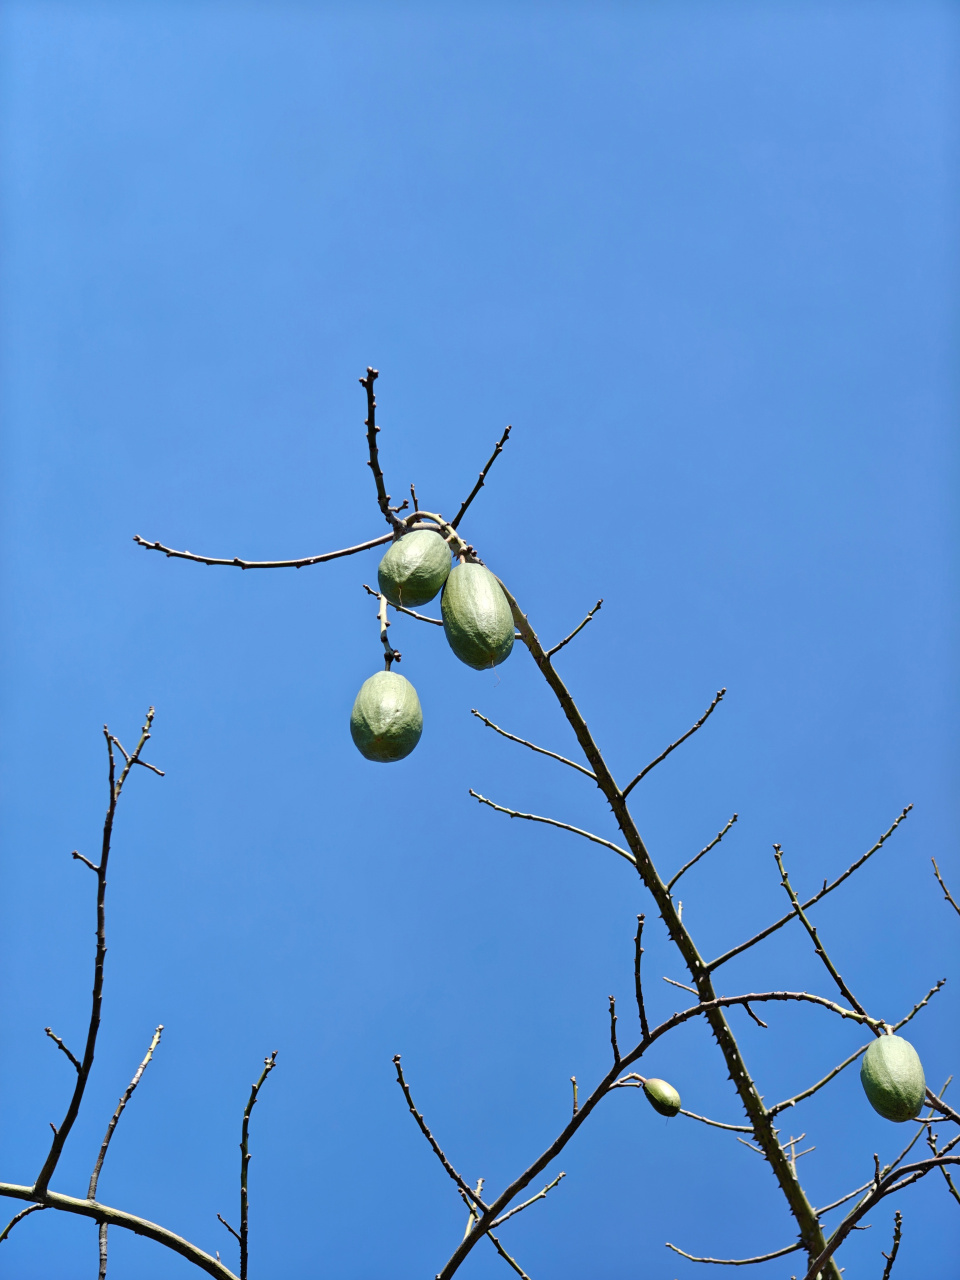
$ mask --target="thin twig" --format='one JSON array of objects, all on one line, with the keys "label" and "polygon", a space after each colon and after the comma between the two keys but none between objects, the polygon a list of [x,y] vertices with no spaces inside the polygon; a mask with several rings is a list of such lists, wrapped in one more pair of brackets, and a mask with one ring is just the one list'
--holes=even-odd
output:
[{"label": "thin twig", "polygon": [[699,861],[703,856],[715,847],[738,820],[738,814],[735,813],[713,840],[683,866],[672,878],[667,884],[667,890],[670,891],[683,874]]},{"label": "thin twig", "polygon": [[895,1212],[893,1241],[891,1251],[889,1255],[882,1250],[882,1256],[887,1260],[885,1268],[883,1273],[882,1280],[889,1280],[892,1270],[900,1245],[902,1230],[902,1216],[899,1210]]},{"label": "thin twig", "polygon": [[[807,910],[838,887],[881,848],[913,808],[911,804],[906,806],[898,817],[871,848],[851,865],[829,885],[825,883],[822,889],[801,905]],[[782,917],[744,942],[737,945],[710,962],[706,967],[708,973],[711,973],[734,957],[762,941],[794,919],[795,914],[792,910]]]},{"label": "thin twig", "polygon": [[378,371],[368,366],[366,372],[366,376],[359,379],[366,392],[367,404],[367,417],[364,424],[367,428],[367,440],[369,455],[368,465],[371,469],[374,477],[377,493],[378,504],[387,523],[395,530],[399,523],[389,504],[390,496],[386,491],[383,473],[380,465],[377,441],[376,437],[380,429],[376,424],[376,412],[375,381],[378,376]]},{"label": "thin twig", "polygon": [[380,638],[384,649],[386,670],[389,671],[393,662],[402,660],[400,652],[393,649],[388,638],[388,629],[391,624],[387,618],[387,600],[384,595],[378,594],[379,605],[378,610],[378,615]]},{"label": "thin twig", "polygon": [[256,1103],[259,1091],[276,1064],[277,1050],[264,1059],[264,1068],[256,1082],[252,1085],[250,1095],[243,1114],[240,1149],[241,1153],[240,1186],[240,1231],[239,1235],[240,1255],[240,1280],[247,1280],[248,1254],[248,1168],[251,1157],[249,1150],[249,1125],[252,1111]]},{"label": "thin twig", "polygon": [[611,1045],[613,1053],[613,1058],[615,1066],[619,1066],[620,1060],[620,1053],[617,1038],[616,1028],[617,1018],[615,1004],[615,997],[610,994],[609,999],[610,1033]]},{"label": "thin twig", "polygon": [[[414,618],[418,620],[440,626],[444,625],[442,619],[437,619],[421,614],[401,605],[396,605],[388,600],[389,607]],[[379,598],[380,593],[364,582],[363,587],[366,592],[372,596]]]},{"label": "thin twig", "polygon": [[753,1133],[751,1126],[739,1126],[716,1121],[686,1110],[681,1108],[679,1113],[710,1126],[730,1131],[746,1133]]},{"label": "thin twig", "polygon": [[567,1175],[562,1171],[556,1178],[535,1195],[501,1216],[492,1223],[492,1227],[499,1227],[510,1218],[543,1198]]},{"label": "thin twig", "polygon": [[409,1109],[421,1131],[448,1174],[467,1198],[486,1213],[487,1207],[479,1196],[459,1174],[450,1163],[431,1132],[422,1115],[415,1106],[401,1067],[401,1055],[397,1054],[392,1059],[396,1069],[398,1083],[402,1090]]},{"label": "thin twig", "polygon": [[632,854],[609,841],[584,830],[551,818],[515,811],[498,805],[469,788],[469,794],[482,803],[512,818],[518,818],[546,824],[574,833],[609,849],[618,854],[632,864],[636,862]]},{"label": "thin twig", "polygon": [[109,1123],[89,1182],[87,1198],[91,1200],[96,1198],[98,1180],[109,1145],[123,1110],[133,1094],[160,1041],[163,1029],[162,1023],[156,1028],[146,1053],[120,1100],[114,1114]]},{"label": "thin twig", "polygon": [[577,1115],[579,1108],[578,1085],[575,1074],[569,1078],[572,1085],[572,1112],[573,1116]]},{"label": "thin twig", "polygon": [[560,642],[552,648],[548,650],[546,656],[549,659],[574,639],[579,632],[591,621],[596,612],[600,610],[604,598],[600,598],[597,603],[588,613],[578,626]]},{"label": "thin twig", "polygon": [[770,1261],[797,1251],[804,1247],[801,1240],[791,1245],[776,1251],[764,1255],[742,1259],[721,1259],[709,1257],[698,1257],[685,1252],[669,1242],[665,1243],[667,1248],[694,1262],[720,1265],[737,1266],[750,1265]]},{"label": "thin twig", "polygon": [[54,1034],[50,1027],[45,1027],[45,1034],[55,1042],[57,1046],[66,1056],[74,1066],[78,1074],[81,1072],[81,1064],[75,1056],[64,1043],[62,1039]]},{"label": "thin twig", "polygon": [[814,944],[815,951],[832,977],[844,997],[857,1012],[865,1014],[866,1010],[853,994],[829,957],[819,939],[816,928],[812,925],[805,913],[794,890],[791,885],[784,865],[781,846],[774,843],[775,857],[781,876],[782,885],[793,906],[794,912],[800,920]]},{"label": "thin twig", "polygon": [[76,850],[74,850],[71,855],[74,860],[79,860],[95,873],[98,873],[98,867],[90,860]]},{"label": "thin twig", "polygon": [[636,784],[679,746],[701,728],[722,700],[726,692],[725,687],[718,691],[708,708],[698,721],[685,733],[678,739],[667,747],[662,753],[639,772],[621,793],[624,800]]},{"label": "thin twig", "polygon": [[240,1243],[240,1234],[217,1212],[217,1218],[234,1237]]},{"label": "thin twig", "polygon": [[244,570],[293,568],[298,569],[358,553],[394,541],[391,533],[356,545],[317,555],[293,560],[255,561],[244,560],[238,557],[228,558],[217,558],[198,555],[185,550],[177,550],[164,545],[157,541],[147,541],[139,535],[134,535],[133,540],[146,549],[161,552],[168,558],[177,558],[212,566],[236,567]]},{"label": "thin twig", "polygon": [[[954,1183],[948,1171],[942,1166],[941,1171],[945,1180],[950,1193],[956,1201],[960,1204],[960,1193]],[[936,1138],[933,1131],[932,1126],[927,1124],[927,1139],[928,1145],[934,1155],[940,1154],[938,1150]]]},{"label": "thin twig", "polygon": [[669,984],[696,995],[698,994],[695,988],[665,976],[664,976],[662,980]]},{"label": "thin twig", "polygon": [[525,746],[537,753],[542,754],[567,765],[595,781],[595,774],[591,771],[569,759],[516,736],[502,729],[480,713],[477,709],[471,709],[471,713],[489,727],[502,736],[512,741]]},{"label": "thin twig", "polygon": [[642,1034],[645,1039],[649,1036],[649,1028],[644,1003],[641,978],[641,961],[644,950],[641,941],[645,915],[640,913],[637,917],[638,925],[635,941],[635,964],[634,968],[635,984],[635,993]]},{"label": "thin twig", "polygon": [[150,706],[135,750],[127,756],[123,769],[117,778],[113,736],[105,725],[103,730],[108,756],[109,803],[104,823],[99,864],[97,868],[97,941],[90,1018],[83,1056],[77,1076],[77,1082],[63,1122],[56,1128],[50,1150],[36,1181],[35,1188],[40,1198],[44,1196],[68,1136],[77,1117],[94,1058],[100,1022],[106,951],[105,924],[105,902],[108,866],[115,813],[125,782],[151,735],[150,731],[154,716],[154,708]]},{"label": "thin twig", "polygon": [[530,1278],[513,1257],[504,1248],[498,1238],[488,1230],[486,1234],[494,1245],[500,1255],[514,1270],[521,1278],[521,1280],[530,1280]]},{"label": "thin twig", "polygon": [[945,899],[952,905],[959,915],[960,913],[960,906],[952,896],[944,882],[935,859],[931,858],[937,881],[943,891]]},{"label": "thin twig", "polygon": [[494,449],[493,453],[481,471],[478,480],[470,493],[461,506],[455,518],[450,522],[452,527],[456,529],[472,502],[483,486],[487,475],[494,462],[502,451],[505,444],[509,437],[512,427],[508,425]]},{"label": "thin twig", "polygon": [[0,1243],[6,1240],[15,1226],[25,1218],[31,1214],[43,1210],[49,1206],[41,1204],[33,1204],[18,1212],[7,1224],[0,1235]]},{"label": "thin twig", "polygon": [[100,1222],[98,1230],[99,1262],[98,1280],[106,1280],[108,1261],[108,1225]]}]

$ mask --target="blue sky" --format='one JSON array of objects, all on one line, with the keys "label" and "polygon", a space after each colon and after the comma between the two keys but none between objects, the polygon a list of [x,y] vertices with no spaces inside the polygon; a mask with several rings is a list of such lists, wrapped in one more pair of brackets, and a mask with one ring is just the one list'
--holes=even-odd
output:
[{"label": "blue sky", "polygon": [[[115,833],[105,1023],[87,1102],[54,1183],[81,1195],[107,1119],[159,1021],[165,1037],[110,1151],[99,1193],[236,1260],[216,1212],[235,1217],[239,1114],[264,1053],[280,1053],[254,1118],[251,1276],[433,1276],[463,1232],[463,1206],[404,1109],[389,1059],[400,1051],[419,1104],[464,1175],[500,1187],[550,1141],[568,1114],[571,1073],[586,1084],[607,1069],[606,996],[619,996],[623,1038],[632,1031],[632,924],[650,906],[628,866],[594,845],[476,808],[466,789],[615,837],[609,814],[587,782],[488,733],[469,709],[564,754],[576,744],[521,647],[493,674],[459,665],[435,631],[403,618],[390,633],[424,705],[424,738],[408,761],[378,768],[354,751],[346,723],[358,685],[381,664],[372,600],[377,552],[312,569],[255,574],[169,561],[134,546],[134,533],[206,554],[266,558],[317,554],[382,532],[364,452],[361,372],[376,364],[387,486],[452,513],[508,421],[514,435],[463,529],[552,642],[603,596],[603,610],[558,662],[621,782],[697,719],[721,684],[730,692],[707,727],[637,788],[633,810],[658,863],[672,872],[738,811],[737,827],[684,884],[685,915],[704,953],[723,951],[784,910],[770,844],[781,842],[795,883],[808,893],[867,849],[907,802],[915,810],[867,871],[820,907],[817,921],[846,979],[879,1016],[897,1019],[942,975],[952,981],[909,1032],[935,1085],[958,1068],[957,931],[929,870],[931,854],[960,889],[956,839],[957,8],[944,4],[6,4],[2,7],[2,132],[3,836],[3,1180],[31,1182],[73,1082],[44,1025],[78,1047],[86,1025],[93,936],[92,878],[68,852],[95,852],[105,799],[103,721],[128,743],[151,702],[158,710],[150,756],[167,774],[134,776]],[[658,1116],[628,1090],[612,1095],[557,1163],[569,1176],[503,1235],[533,1279],[683,1280],[698,1270],[662,1247],[739,1257],[788,1244],[793,1230],[767,1168],[729,1134]],[[867,1109],[853,1069],[791,1120],[817,1149],[800,1166],[819,1204],[863,1182],[902,1135]],[[767,1100],[797,1092],[859,1045],[858,1031],[814,1011],[778,1011],[766,1031],[733,1019]],[[45,1212],[2,1244],[4,1272],[21,1280],[92,1275],[97,1247],[91,1224]],[[690,1026],[645,1060],[695,1111],[735,1123],[742,1119],[711,1039]],[[905,1194],[900,1279],[940,1274],[959,1241],[944,1186],[933,1182]],[[725,990],[830,985],[798,931],[788,929],[723,972]],[[187,1266],[153,1244],[112,1232],[110,1280],[177,1280]],[[654,918],[645,959],[651,1017],[682,1007],[661,977],[684,978]],[[845,1249],[847,1274],[880,1274],[893,1204]],[[492,1250],[474,1250],[464,1276],[510,1275]]]}]

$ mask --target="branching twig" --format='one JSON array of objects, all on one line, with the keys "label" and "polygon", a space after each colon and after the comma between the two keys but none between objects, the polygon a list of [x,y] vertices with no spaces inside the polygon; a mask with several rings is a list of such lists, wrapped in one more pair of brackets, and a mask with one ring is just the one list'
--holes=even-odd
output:
[{"label": "branching twig", "polygon": [[738,820],[738,814],[735,813],[713,840],[683,866],[672,878],[667,884],[667,890],[671,891],[673,887],[685,872],[691,868],[707,853],[715,847]]},{"label": "branching twig", "polygon": [[890,1255],[881,1250],[882,1255],[886,1260],[886,1265],[883,1273],[882,1280],[889,1280],[900,1245],[902,1230],[902,1216],[899,1210],[895,1212],[893,1241]]},{"label": "branching twig", "polygon": [[626,798],[635,785],[679,746],[703,726],[723,698],[726,692],[726,688],[721,688],[708,708],[698,721],[685,733],[638,773],[622,792],[622,798]]},{"label": "branching twig", "polygon": [[114,1114],[109,1123],[89,1182],[87,1198],[91,1200],[96,1198],[98,1180],[109,1145],[123,1110],[133,1094],[160,1041],[163,1029],[162,1023],[156,1028],[146,1053],[120,1100]]},{"label": "branching twig", "polygon": [[742,1259],[721,1259],[709,1257],[700,1257],[692,1255],[667,1242],[666,1247],[691,1261],[718,1265],[741,1266],[761,1263],[776,1259],[797,1251],[804,1247],[801,1240],[791,1245],[776,1251],[763,1255]]},{"label": "branching twig", "polygon": [[931,858],[936,878],[940,886],[943,891],[945,900],[950,903],[958,914],[960,914],[960,906],[952,896],[945,883],[940,873],[936,860]]},{"label": "branching twig", "polygon": [[472,502],[483,486],[487,475],[494,462],[502,451],[505,444],[509,437],[512,427],[508,425],[494,449],[493,453],[484,466],[474,487],[462,504],[455,518],[450,522],[452,527],[456,529]]},{"label": "branching twig", "polygon": [[[913,804],[906,806],[898,817],[871,848],[851,865],[830,884],[825,883],[822,889],[801,905],[807,910],[838,887],[880,849],[910,812]],[[737,945],[710,962],[705,968],[711,973],[734,957],[762,941],[791,921],[796,913],[792,910],[782,917],[744,942]]]},{"label": "branching twig", "polygon": [[635,964],[634,968],[635,984],[635,991],[642,1036],[646,1039],[649,1035],[649,1028],[644,1003],[641,978],[641,961],[644,950],[641,941],[645,915],[640,913],[637,917],[638,925],[635,941]]},{"label": "branching twig", "polygon": [[251,1157],[249,1150],[249,1126],[250,1118],[260,1090],[276,1063],[277,1050],[264,1059],[264,1068],[256,1082],[252,1085],[250,1094],[243,1115],[240,1146],[241,1154],[240,1185],[240,1230],[239,1234],[240,1256],[240,1280],[247,1280],[248,1252],[248,1168]]},{"label": "branching twig", "polygon": [[498,805],[471,789],[468,793],[481,803],[513,818],[520,818],[553,826],[581,836],[613,851],[631,863],[635,862],[633,855],[611,842],[584,830],[551,818],[515,811]]},{"label": "branching twig", "polygon": [[568,644],[592,619],[595,614],[601,608],[604,598],[600,598],[595,606],[590,610],[586,616],[576,628],[560,642],[548,651],[546,657],[550,658]]},{"label": "branching twig", "polygon": [[50,1027],[45,1027],[45,1034],[55,1042],[57,1046],[66,1056],[74,1066],[78,1074],[81,1072],[81,1064],[75,1056],[64,1043],[62,1039],[55,1035]]},{"label": "branching twig", "polygon": [[512,741],[525,746],[537,753],[542,754],[567,765],[595,781],[595,776],[593,772],[566,758],[507,732],[482,715],[477,709],[471,709],[471,714],[475,716],[486,725],[502,736]]},{"label": "branching twig", "polygon": [[399,1084],[402,1090],[409,1109],[421,1131],[448,1174],[467,1198],[469,1202],[476,1204],[485,1213],[487,1208],[479,1196],[452,1166],[429,1129],[422,1115],[415,1106],[401,1067],[401,1055],[397,1054],[393,1058]]}]

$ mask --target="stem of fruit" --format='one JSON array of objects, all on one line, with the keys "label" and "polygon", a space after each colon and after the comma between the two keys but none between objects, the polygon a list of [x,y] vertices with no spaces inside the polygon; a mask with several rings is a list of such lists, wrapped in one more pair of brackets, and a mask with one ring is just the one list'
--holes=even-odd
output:
[{"label": "stem of fruit", "polygon": [[[506,586],[500,582],[520,636],[563,710],[634,857],[639,875],[655,901],[668,932],[684,960],[702,1003],[717,999],[710,975],[662,880],[627,807],[624,796],[617,785],[574,700],[551,663],[529,621]],[[750,1075],[737,1042],[723,1010],[715,1006],[704,1012],[752,1127],[754,1136],[780,1185],[799,1228],[802,1243],[811,1260],[823,1254],[826,1244],[821,1225],[776,1137],[773,1122]],[[824,1260],[823,1280],[842,1280],[838,1266],[831,1257]]]}]

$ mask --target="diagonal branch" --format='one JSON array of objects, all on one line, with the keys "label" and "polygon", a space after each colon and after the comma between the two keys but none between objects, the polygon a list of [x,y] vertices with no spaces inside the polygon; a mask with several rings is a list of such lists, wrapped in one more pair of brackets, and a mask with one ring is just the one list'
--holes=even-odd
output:
[{"label": "diagonal branch", "polygon": [[725,687],[718,691],[713,701],[698,721],[685,733],[638,773],[622,792],[624,800],[636,784],[686,740],[701,728],[722,700],[726,692]]},{"label": "diagonal branch", "polygon": [[523,1270],[517,1262],[504,1248],[498,1238],[488,1230],[486,1233],[500,1255],[523,1280],[530,1280],[530,1277]]},{"label": "diagonal branch", "polygon": [[[898,817],[871,848],[851,865],[829,885],[825,882],[823,888],[801,905],[805,911],[834,890],[856,871],[881,848],[913,808],[911,804],[906,806]],[[706,966],[707,971],[711,973],[729,960],[765,939],[791,921],[795,914],[792,910],[778,920],[749,939],[724,953]]]},{"label": "diagonal branch", "polygon": [[720,1265],[737,1266],[751,1265],[765,1262],[782,1257],[804,1248],[802,1240],[791,1245],[767,1254],[743,1259],[721,1259],[709,1257],[700,1257],[689,1254],[670,1243],[666,1242],[667,1248],[694,1262]]},{"label": "diagonal branch", "polygon": [[490,1225],[494,1227],[498,1227],[515,1215],[521,1212],[544,1197],[567,1175],[562,1171],[556,1178],[535,1195],[501,1216]]},{"label": "diagonal branch", "polygon": [[[401,605],[394,605],[392,602],[388,601],[389,606],[397,611],[408,615],[418,620],[440,626],[444,625],[442,619],[437,619],[421,614]],[[381,593],[371,588],[368,584],[364,583],[363,586],[365,591],[372,596],[379,598]]]},{"label": "diagonal branch", "polygon": [[487,474],[501,452],[509,437],[512,427],[508,425],[494,449],[493,453],[484,466],[474,487],[461,506],[456,516],[451,522],[452,528],[456,529],[474,499],[484,484]]},{"label": "diagonal branch", "polygon": [[217,1218],[221,1223],[234,1237],[239,1244],[241,1238],[238,1232],[233,1228],[231,1224],[218,1213],[217,1214]]},{"label": "diagonal branch", "polygon": [[6,1240],[15,1226],[26,1217],[36,1212],[41,1211],[48,1206],[41,1204],[33,1204],[14,1215],[0,1234],[0,1243]]},{"label": "diagonal branch", "polygon": [[548,651],[546,655],[548,659],[559,651],[575,638],[578,633],[591,621],[595,613],[599,611],[604,600],[600,598],[595,606],[590,610],[586,616],[576,628],[560,642]]},{"label": "diagonal branch", "polygon": [[217,558],[198,555],[185,550],[177,550],[166,546],[157,541],[150,542],[137,535],[132,539],[139,545],[147,549],[161,552],[168,558],[177,558],[212,566],[236,567],[243,570],[256,569],[300,568],[355,554],[392,541],[393,534],[386,534],[376,538],[350,547],[295,560],[253,561],[242,560],[238,557],[228,558]]},{"label": "diagonal branch", "polygon": [[613,843],[586,831],[550,818],[511,810],[496,804],[470,788],[469,794],[482,803],[512,818],[519,818],[542,823],[572,832],[613,851],[631,863],[635,862],[633,855]]},{"label": "diagonal branch", "polygon": [[93,1201],[96,1197],[98,1180],[109,1145],[123,1110],[133,1094],[160,1041],[163,1029],[162,1023],[156,1028],[147,1052],[136,1071],[129,1085],[120,1099],[114,1114],[109,1123],[89,1182],[87,1198]]},{"label": "diagonal branch", "polygon": [[899,1210],[895,1212],[893,1241],[890,1255],[882,1251],[882,1255],[886,1260],[886,1265],[883,1273],[882,1280],[889,1280],[892,1270],[900,1245],[902,1233],[902,1216]]},{"label": "diagonal branch", "polygon": [[945,883],[940,873],[936,860],[931,858],[936,878],[944,894],[945,900],[950,903],[958,914],[960,914],[960,906],[952,896]]},{"label": "diagonal branch", "polygon": [[495,724],[475,709],[471,709],[471,714],[478,718],[486,725],[502,736],[512,741],[525,746],[537,753],[543,754],[580,772],[591,779],[596,780],[595,774],[584,767],[556,753],[550,751],[509,733]]},{"label": "diagonal branch", "polygon": [[57,1046],[66,1056],[74,1066],[78,1074],[81,1072],[81,1064],[75,1056],[64,1043],[62,1039],[54,1034],[50,1027],[45,1027],[45,1034],[55,1042]]},{"label": "diagonal branch", "polygon": [[715,847],[738,820],[738,814],[735,813],[713,840],[683,866],[666,885],[668,893],[683,874],[699,861],[703,856]]},{"label": "diagonal branch", "polygon": [[730,1131],[748,1133],[754,1132],[751,1126],[741,1126],[719,1122],[681,1108],[679,1113],[710,1126]]},{"label": "diagonal branch", "polygon": [[446,1171],[470,1203],[477,1205],[482,1211],[487,1212],[487,1207],[479,1196],[459,1174],[450,1163],[432,1134],[422,1115],[416,1108],[401,1067],[401,1055],[397,1054],[393,1058],[399,1084],[402,1090],[409,1109],[423,1134]]}]

